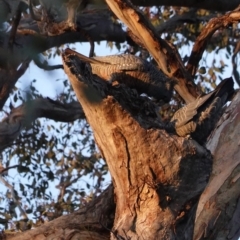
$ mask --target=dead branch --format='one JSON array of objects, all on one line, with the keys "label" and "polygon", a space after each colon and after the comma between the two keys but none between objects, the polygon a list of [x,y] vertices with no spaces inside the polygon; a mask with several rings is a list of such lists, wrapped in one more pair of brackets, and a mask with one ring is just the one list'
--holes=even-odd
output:
[{"label": "dead branch", "polygon": [[197,10],[195,7],[194,9],[190,9],[190,10],[191,11],[185,12],[181,15],[177,15],[177,14],[169,19],[165,22],[156,27],[156,30],[159,34],[170,31],[175,31],[176,33],[176,29],[181,25],[185,23],[193,23],[191,24],[197,23],[204,22],[208,21],[214,17],[216,17],[216,14],[211,14],[206,16],[200,17],[196,15]]}]

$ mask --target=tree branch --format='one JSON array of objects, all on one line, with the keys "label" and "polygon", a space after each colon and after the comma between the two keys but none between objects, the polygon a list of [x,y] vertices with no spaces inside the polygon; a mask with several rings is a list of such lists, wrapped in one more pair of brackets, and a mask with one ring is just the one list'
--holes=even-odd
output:
[{"label": "tree branch", "polygon": [[[205,16],[201,16],[201,17],[197,15],[197,9],[193,8],[195,9],[191,9],[187,12],[185,12],[181,15],[175,15],[166,21],[162,23],[158,26],[156,27],[156,31],[159,33],[167,32],[170,31],[174,31],[176,34],[176,30],[181,24],[181,26],[185,23],[189,23],[193,24],[195,23],[206,22],[218,14],[212,14]],[[183,34],[182,32],[181,34]]]},{"label": "tree branch", "polygon": [[239,1],[237,0],[226,1],[218,0],[199,1],[191,0],[177,1],[179,0],[147,0],[149,1],[143,0],[132,0],[133,4],[139,6],[178,6],[182,7],[183,6],[188,7],[192,7],[202,9],[214,10],[221,11],[227,11],[232,10],[238,6],[239,5]]},{"label": "tree branch", "polygon": [[[17,68],[21,63],[27,59],[31,60],[38,54],[47,50],[53,47],[58,47],[64,44],[78,42],[86,42],[90,40],[86,38],[86,35],[78,32],[68,32],[55,36],[50,37],[45,35],[41,35],[36,29],[36,24],[28,27],[29,23],[25,21],[24,28],[19,28],[19,29],[15,38],[17,46],[13,46],[11,55],[9,52],[4,46],[0,46],[0,67],[5,68],[6,63],[13,68]],[[127,35],[123,30],[120,24],[113,22],[108,12],[103,12],[100,14],[86,14],[80,16],[78,21],[81,26],[78,26],[94,41],[103,41],[103,40],[119,42],[125,42]],[[9,37],[9,32],[4,35],[5,39],[2,41],[5,42]]]},{"label": "tree branch", "polygon": [[115,207],[113,193],[113,188],[111,184],[100,196],[95,198],[84,207],[82,207],[77,211],[71,214],[60,217],[48,223],[46,223],[32,230],[20,233],[5,235],[7,240],[28,240],[37,238],[37,236],[41,237],[43,233],[50,238],[54,238],[58,237],[64,239],[73,239],[73,236],[82,240],[92,239],[93,238],[97,240],[109,239],[110,230],[113,224],[113,212],[115,211]]},{"label": "tree branch", "polygon": [[18,137],[22,129],[27,127],[36,119],[41,117],[45,117],[56,121],[69,122],[73,121],[77,119],[81,119],[86,118],[79,103],[78,102],[74,102],[66,104],[60,103],[62,102],[52,100],[48,98],[47,99],[39,98],[40,99],[33,100],[22,105],[12,110],[8,117],[5,118],[0,124],[0,151],[4,150],[7,147],[11,145],[14,140]]},{"label": "tree branch", "polygon": [[199,62],[205,49],[208,42],[208,41],[214,33],[217,30],[222,27],[226,27],[234,23],[239,22],[240,18],[240,13],[239,9],[238,9],[226,14],[223,16],[211,19],[210,21],[203,30],[196,40],[194,44],[193,49],[191,54],[187,65],[187,70],[192,74],[190,75],[194,76],[197,70]]},{"label": "tree branch", "polygon": [[[5,60],[7,65],[6,68],[8,69],[1,69],[0,67],[0,80],[1,78],[0,85],[0,108],[1,110],[9,96],[12,89],[15,85],[17,81],[25,72],[29,65],[29,61],[24,62],[17,71],[13,68],[8,68],[8,63],[5,58]],[[9,50],[6,51],[9,53]]]},{"label": "tree branch", "polygon": [[[229,11],[234,9],[239,5],[239,1],[237,0],[226,1],[218,0],[213,0],[203,1],[199,2],[194,0],[187,0],[183,1],[173,0],[147,0],[149,1],[143,0],[132,0],[133,4],[137,6],[179,6],[192,7],[202,9],[214,10],[219,11]],[[19,3],[19,1],[10,1],[0,0],[0,24],[3,22],[7,21],[14,16],[17,7],[15,2]],[[14,5],[10,4],[14,2]]]},{"label": "tree branch", "polygon": [[54,65],[48,65],[47,61],[41,62],[41,61],[37,55],[36,59],[35,57],[34,60],[33,60],[36,65],[40,68],[44,70],[49,71],[59,69],[63,69],[63,68],[62,64]]},{"label": "tree branch", "polygon": [[142,43],[148,51],[149,51],[156,61],[161,70],[169,77],[175,80],[175,89],[184,100],[188,103],[194,100],[200,93],[189,74],[186,70],[176,49],[171,45],[171,46],[164,40],[160,38],[155,30],[151,24],[146,19],[141,12],[135,9],[127,0],[123,2],[119,0],[106,0],[107,3],[111,9],[118,17],[121,20],[129,27],[131,31]]}]

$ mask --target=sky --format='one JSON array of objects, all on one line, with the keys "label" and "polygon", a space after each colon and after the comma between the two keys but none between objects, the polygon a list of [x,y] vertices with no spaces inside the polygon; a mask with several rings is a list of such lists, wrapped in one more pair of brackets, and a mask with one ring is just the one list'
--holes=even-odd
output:
[{"label": "sky", "polygon": [[[26,71],[24,75],[18,80],[17,86],[22,87],[27,86],[34,79],[38,79],[35,86],[39,90],[43,97],[48,97],[52,98],[56,97],[56,95],[61,93],[63,89],[62,88],[61,79],[63,80],[67,79],[67,75],[65,74],[63,70],[43,71],[45,70],[39,69],[32,61],[29,68]],[[112,55],[119,53],[115,47],[111,50],[105,46],[108,44],[104,41],[99,44],[95,44],[95,53],[97,56]],[[90,45],[89,43],[79,43],[75,44],[70,44],[68,48],[76,48],[76,51],[82,54],[87,56],[89,55]],[[62,63],[60,56],[57,56],[53,59],[48,60],[49,65],[60,64]],[[54,80],[58,79],[61,81],[57,82]]]}]

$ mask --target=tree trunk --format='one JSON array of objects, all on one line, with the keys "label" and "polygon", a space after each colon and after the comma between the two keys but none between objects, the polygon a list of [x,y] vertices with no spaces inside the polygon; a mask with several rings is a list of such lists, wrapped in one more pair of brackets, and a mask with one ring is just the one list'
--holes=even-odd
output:
[{"label": "tree trunk", "polygon": [[[237,239],[239,235],[239,214],[240,210],[239,197],[239,130],[239,119],[240,95],[237,96],[213,134],[207,146],[210,150],[193,140],[179,137],[168,131],[157,117],[154,103],[121,85],[113,86],[95,76],[89,74],[88,69],[81,64],[74,65],[74,61],[79,63],[76,56],[71,59],[64,58],[64,67],[88,121],[93,130],[96,142],[103,156],[107,163],[112,177],[114,191],[111,186],[100,196],[78,211],[70,215],[61,217],[36,229],[12,236],[6,239],[47,239],[51,238],[74,239],[99,239],[108,238],[111,232],[111,239],[195,239]],[[138,41],[143,43],[165,73],[176,80],[175,89],[186,102],[190,102],[199,95],[198,91],[176,50],[161,39],[148,22],[126,2],[107,0],[119,18],[128,25]],[[16,68],[22,61],[34,58],[36,54],[61,43],[69,42],[68,33],[64,33],[61,37],[40,36],[35,31],[25,37],[24,29],[17,34],[16,39],[23,45],[32,42],[23,49],[19,50],[17,55],[8,58],[7,65],[12,62]],[[18,78],[26,69],[24,65],[20,72],[13,72],[10,83],[4,80],[1,93],[2,106],[6,100],[10,90]],[[127,37],[118,24],[114,26],[119,30],[117,35],[111,35],[108,39],[123,41]],[[8,125],[13,137],[18,134],[21,127],[22,113],[17,118],[19,127],[13,128],[10,121]],[[31,120],[44,112],[53,117],[53,113],[49,114],[47,105],[37,114],[32,116]],[[54,113],[62,117],[63,107],[55,109]],[[101,40],[101,34],[96,34],[96,26],[102,30],[97,23],[92,31]],[[193,63],[195,68],[190,72],[196,72],[199,59]],[[76,41],[78,34],[74,33],[70,42]],[[10,53],[2,49],[2,55]],[[1,67],[5,62],[5,58],[0,63]],[[0,75],[5,76],[6,72],[2,71]],[[108,24],[106,31],[110,28]]]},{"label": "tree trunk", "polygon": [[209,182],[200,199],[196,215],[195,224],[194,240],[201,239],[204,237],[208,239],[232,239],[236,240],[239,239],[240,233],[240,227],[239,223],[240,209],[239,199],[240,187],[240,169],[239,165],[240,161],[240,151],[239,147],[240,141],[240,118],[239,114],[240,110],[240,93],[239,91],[219,122],[208,142],[207,147],[213,155],[213,170]]},{"label": "tree trunk", "polygon": [[92,87],[82,83],[80,75],[67,65],[65,60],[65,70],[69,77],[74,90],[83,108],[89,123],[93,130],[96,142],[104,158],[107,162],[113,181],[116,206],[116,210],[113,230],[111,238],[116,239],[122,238],[127,239],[180,239],[186,228],[191,229],[187,234],[192,235],[194,222],[186,220],[195,213],[191,210],[195,205],[201,193],[205,187],[211,170],[212,160],[210,152],[193,140],[189,140],[168,134],[165,130],[143,128],[135,119],[141,118],[141,112],[129,113],[111,96],[101,97],[99,93]]},{"label": "tree trunk", "polygon": [[[80,76],[73,73],[69,66],[64,66],[88,120],[93,129],[96,141],[102,153],[108,164],[113,180],[116,209],[114,208],[112,191],[109,189],[99,197],[80,210],[70,215],[61,217],[38,228],[13,236],[8,236],[7,239],[46,239],[51,236],[60,236],[65,239],[72,239],[81,235],[81,239],[107,239],[110,231],[113,239],[157,239],[238,239],[239,233],[239,168],[239,121],[240,93],[236,96],[213,133],[207,145],[214,155],[213,170],[212,169],[212,160],[210,152],[192,140],[180,138],[163,130],[151,127],[151,109],[146,100],[146,105],[141,102],[142,108],[138,105],[139,99],[131,100],[124,106],[123,98],[126,93],[118,85],[114,89],[124,94],[104,97],[98,91],[80,81]],[[144,121],[143,116],[144,110],[149,114],[149,118]],[[211,170],[213,172],[206,187]],[[129,108],[130,103],[137,108]]]}]

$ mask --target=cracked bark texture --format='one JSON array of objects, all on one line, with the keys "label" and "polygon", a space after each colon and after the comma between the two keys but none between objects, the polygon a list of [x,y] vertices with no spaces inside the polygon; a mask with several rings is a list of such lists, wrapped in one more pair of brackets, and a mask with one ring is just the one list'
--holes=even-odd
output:
[{"label": "cracked bark texture", "polygon": [[[95,136],[103,146],[102,153],[105,153],[116,181],[114,181],[115,195],[111,186],[100,196],[75,213],[57,219],[32,230],[21,233],[7,235],[7,239],[48,239],[52,237],[59,237],[63,239],[74,239],[78,237],[82,239],[109,239],[110,230],[114,223],[115,204],[122,203],[118,208],[119,212],[121,207],[125,213],[118,212],[116,223],[123,227],[124,220],[127,216],[128,227],[137,223],[137,218],[133,219],[133,216],[141,216],[143,210],[147,210],[148,218],[144,218],[141,224],[148,223],[152,219],[155,224],[149,230],[153,230],[158,225],[157,221],[167,221],[173,220],[180,206],[190,198],[194,201],[186,204],[177,216],[176,224],[177,228],[171,223],[171,228],[168,233],[164,232],[158,239],[227,239],[238,239],[239,233],[239,214],[240,210],[239,203],[239,164],[240,154],[238,145],[240,141],[239,134],[239,117],[240,97],[239,92],[224,114],[210,138],[207,145],[214,155],[212,171],[208,185],[197,202],[198,197],[188,196],[190,189],[195,195],[196,185],[192,184],[196,179],[203,182],[197,182],[201,190],[208,179],[199,179],[200,171],[207,166],[211,167],[211,158],[203,158],[205,151],[201,146],[198,150],[196,143],[169,135],[164,130],[148,130],[140,129],[139,124],[111,97],[99,102],[89,102],[89,93],[92,93],[93,89],[76,80],[75,85],[78,96],[87,110],[87,117],[95,116],[91,122],[98,128],[101,134],[103,130],[102,123],[108,120],[107,133],[101,136],[96,132]],[[173,155],[178,148],[177,156],[185,151],[189,151],[185,158],[177,159]],[[185,178],[186,182],[176,186],[180,176]],[[160,220],[158,215],[146,208],[157,209],[157,213],[161,213]],[[169,150],[166,143],[162,143],[163,138],[171,144]],[[126,204],[131,202],[135,205],[133,209]],[[130,133],[125,134],[124,127],[130,129]],[[122,232],[112,232],[113,238]],[[127,234],[134,236],[132,229]],[[195,159],[194,153],[198,155],[200,159]],[[119,188],[119,184],[127,184]],[[126,231],[123,232],[126,240]],[[97,121],[100,115],[101,121]],[[123,116],[123,121],[119,120]],[[154,145],[149,148],[149,144]],[[149,231],[144,231],[145,235]],[[161,209],[165,211],[162,214]],[[194,238],[192,235],[194,230]]]},{"label": "cracked bark texture", "polygon": [[207,182],[208,177],[211,171],[211,153],[193,141],[178,137],[174,135],[170,135],[164,130],[142,128],[139,123],[133,119],[132,115],[141,115],[141,113],[128,112],[111,96],[103,96],[97,92],[97,88],[89,82],[88,86],[81,81],[81,74],[86,73],[86,69],[83,68],[83,72],[76,70],[77,65],[72,67],[68,64],[75,61],[73,56],[69,60],[67,55],[63,55],[64,68],[70,80],[74,90],[83,108],[89,123],[93,130],[96,142],[108,165],[112,177],[116,206],[115,218],[111,236],[111,239],[125,238],[138,239],[177,239],[182,236],[184,228],[191,229],[189,235],[193,230],[193,221],[190,223],[184,218],[195,213],[189,211],[196,203]]}]

